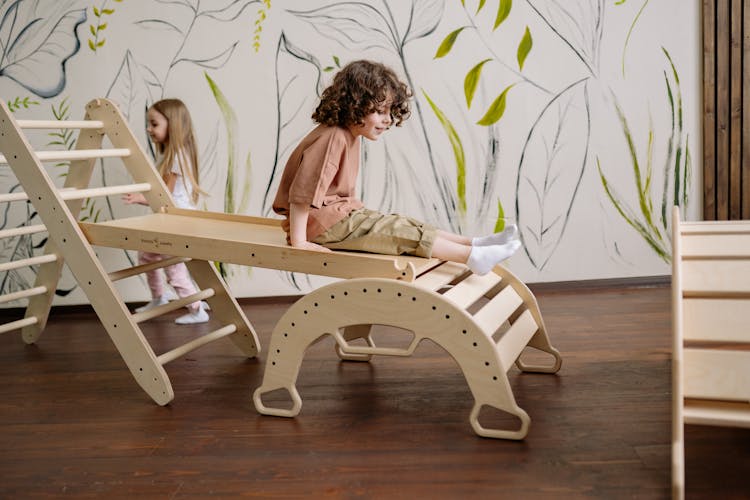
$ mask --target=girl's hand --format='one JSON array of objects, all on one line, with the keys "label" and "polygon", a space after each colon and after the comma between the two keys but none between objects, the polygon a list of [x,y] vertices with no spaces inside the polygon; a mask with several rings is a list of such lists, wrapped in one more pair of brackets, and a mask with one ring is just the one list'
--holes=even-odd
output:
[{"label": "girl's hand", "polygon": [[308,241],[302,241],[297,243],[292,243],[292,247],[308,250],[318,251],[325,252],[332,252],[332,250],[328,248],[312,242]]},{"label": "girl's hand", "polygon": [[122,196],[122,200],[126,205],[134,204],[149,205],[145,197],[142,193],[129,193]]}]

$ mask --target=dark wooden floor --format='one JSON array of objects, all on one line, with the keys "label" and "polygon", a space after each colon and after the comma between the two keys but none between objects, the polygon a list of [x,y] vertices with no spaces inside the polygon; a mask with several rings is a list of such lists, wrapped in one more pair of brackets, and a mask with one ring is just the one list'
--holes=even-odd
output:
[{"label": "dark wooden floor", "polygon": [[[97,319],[89,312],[56,311],[38,344],[26,346],[16,331],[1,336],[0,347],[0,498],[185,498],[253,496],[263,498],[604,498],[668,498],[670,479],[670,317],[668,288],[537,290],[537,295],[554,343],[565,359],[558,375],[533,375],[511,370],[511,381],[518,404],[532,416],[530,432],[523,442],[483,439],[474,434],[467,420],[473,400],[458,366],[447,353],[426,341],[411,358],[378,358],[370,363],[339,363],[330,338],[310,348],[297,383],[303,400],[302,413],[294,419],[260,416],[253,407],[250,394],[261,382],[265,357],[244,361],[229,341],[216,342],[166,366],[175,391],[175,400],[167,407],[156,406],[136,385]],[[750,498],[750,430],[688,426],[686,432],[688,498]],[[170,315],[143,326],[158,353],[182,340],[211,326],[176,327]],[[243,305],[266,347],[273,326],[289,304],[283,301]]]}]

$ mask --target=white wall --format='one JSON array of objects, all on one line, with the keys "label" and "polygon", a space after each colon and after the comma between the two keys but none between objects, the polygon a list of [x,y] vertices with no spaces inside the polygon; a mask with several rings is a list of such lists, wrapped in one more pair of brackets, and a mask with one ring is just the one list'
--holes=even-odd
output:
[{"label": "white wall", "polygon": [[[675,164],[691,173],[687,190],[680,179],[678,198],[690,219],[698,218],[700,203],[700,14],[698,1],[662,0],[515,0],[507,17],[493,30],[499,8],[511,2],[490,0],[477,12],[480,1],[413,0],[358,2],[323,0],[287,0],[137,1],[24,0],[0,6],[0,33],[6,46],[0,66],[0,95],[6,102],[19,103],[18,118],[52,118],[54,111],[69,106],[68,118],[79,119],[86,101],[103,95],[118,101],[144,145],[144,109],[162,96],[183,98],[192,112],[201,149],[203,188],[210,192],[205,209],[269,216],[268,206],[290,148],[309,130],[318,92],[330,81],[336,66],[361,57],[387,62],[412,85],[416,99],[411,119],[376,143],[367,143],[361,183],[363,200],[372,208],[401,212],[471,236],[494,230],[499,205],[521,225],[524,248],[507,263],[525,281],[536,282],[661,275],[669,274],[670,241],[660,213],[674,201]],[[296,294],[323,283],[324,279],[229,265],[228,282],[236,296]],[[141,212],[143,208],[123,207],[117,198],[96,201],[90,214],[98,212],[100,219]],[[0,260],[35,251],[40,238],[0,242]],[[490,125],[477,125],[493,101],[507,88],[503,117]],[[108,162],[97,173],[97,183],[115,184],[126,181],[116,162]],[[0,220],[5,228],[26,223],[30,213],[16,203]],[[130,280],[122,288],[125,300],[144,300],[148,294],[144,281]],[[465,76],[485,59],[470,108],[465,97]],[[122,268],[128,261],[123,251],[99,250],[107,269]],[[60,287],[74,290],[56,303],[81,303],[87,300],[67,274]],[[4,293],[33,280],[33,276],[16,273],[1,276]],[[532,43],[521,70],[518,59],[519,45],[528,27]],[[234,166],[234,203],[229,207],[225,194],[229,164]],[[1,170],[0,191],[9,192],[16,181],[8,170]],[[435,57],[446,36],[465,26],[442,57]],[[638,190],[625,122],[640,170],[641,195]],[[31,138],[39,148],[56,139],[42,134]],[[457,188],[458,170],[464,171],[465,193]],[[224,104],[213,94],[208,78],[222,93]],[[604,189],[601,171],[620,210]],[[443,116],[441,122],[426,95]],[[101,44],[93,51],[89,39]]]}]

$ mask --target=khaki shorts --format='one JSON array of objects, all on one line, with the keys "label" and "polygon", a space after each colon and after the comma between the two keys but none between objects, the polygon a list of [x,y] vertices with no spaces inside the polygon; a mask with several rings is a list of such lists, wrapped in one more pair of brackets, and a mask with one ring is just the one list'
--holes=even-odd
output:
[{"label": "khaki shorts", "polygon": [[395,214],[387,215],[364,208],[353,211],[345,218],[334,225],[321,235],[313,239],[313,242],[331,249],[369,252],[390,255],[413,255],[427,258],[431,257],[436,231],[434,227],[411,218]]}]

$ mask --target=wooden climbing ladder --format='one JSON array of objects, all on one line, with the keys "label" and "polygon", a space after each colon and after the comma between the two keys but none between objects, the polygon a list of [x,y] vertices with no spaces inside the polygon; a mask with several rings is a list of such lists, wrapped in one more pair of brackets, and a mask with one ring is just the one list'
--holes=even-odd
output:
[{"label": "wooden climbing ladder", "polygon": [[[209,342],[228,336],[246,356],[253,357],[260,351],[257,336],[240,308],[211,264],[205,260],[173,258],[154,265],[133,267],[112,272],[106,271],[78,224],[78,217],[84,198],[119,195],[130,192],[142,192],[153,210],[174,206],[169,192],[129,128],[124,117],[112,102],[100,98],[87,104],[85,118],[81,121],[16,120],[4,102],[0,102],[0,164],[9,164],[24,191],[0,196],[0,203],[31,202],[44,224],[5,230],[0,236],[6,238],[46,231],[49,236],[42,255],[0,264],[0,270],[16,269],[25,266],[37,266],[36,284],[31,288],[0,297],[0,302],[28,298],[25,318],[1,326],[0,332],[21,329],[24,342],[35,343],[45,327],[64,262],[68,266],[137,382],[155,402],[163,406],[173,399],[174,393],[163,365]],[[200,290],[196,294],[139,314],[131,314],[114,286],[115,281],[181,261],[185,261]],[[139,323],[177,309],[198,300],[207,300],[213,314],[225,326],[167,352],[156,354],[141,331]],[[80,129],[75,149],[68,151],[34,151],[25,134],[26,129]],[[134,184],[89,188],[96,159],[120,158],[134,180]],[[62,190],[56,187],[42,162],[70,161],[70,168]],[[105,137],[110,145],[104,146]]]}]

